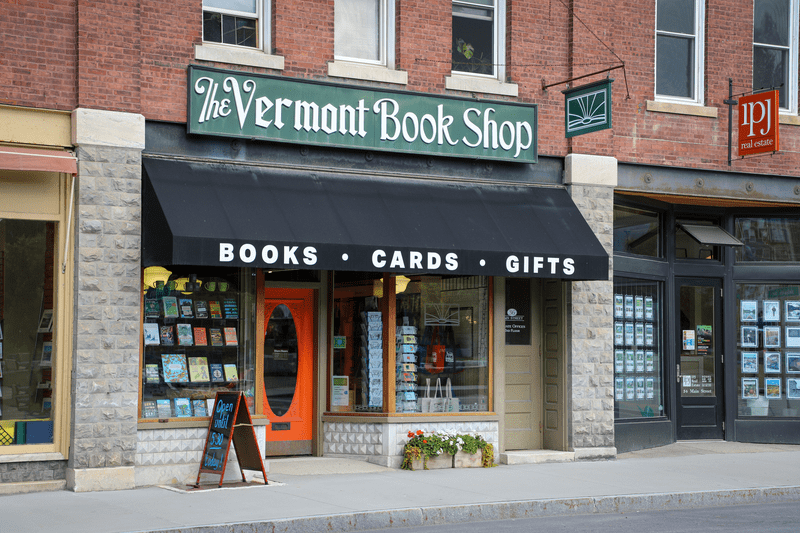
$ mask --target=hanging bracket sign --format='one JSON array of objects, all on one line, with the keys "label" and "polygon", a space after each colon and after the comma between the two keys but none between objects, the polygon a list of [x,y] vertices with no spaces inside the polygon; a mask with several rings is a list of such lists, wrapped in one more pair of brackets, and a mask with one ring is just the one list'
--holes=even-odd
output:
[{"label": "hanging bracket sign", "polygon": [[233,442],[243,481],[246,481],[244,470],[261,471],[264,477],[264,483],[267,484],[267,478],[250,415],[243,394],[239,392],[217,392],[215,400],[207,437],[202,456],[195,487],[199,486],[201,473],[220,475],[219,487],[223,484],[224,475],[231,443]]},{"label": "hanging bracket sign", "polygon": [[611,85],[614,80],[609,78],[596,82],[562,91],[565,96],[565,137],[567,138],[611,128],[612,124],[611,99]]},{"label": "hanging bracket sign", "polygon": [[742,156],[779,151],[779,90],[772,90],[739,98],[739,133],[738,140],[739,148],[738,155]]}]

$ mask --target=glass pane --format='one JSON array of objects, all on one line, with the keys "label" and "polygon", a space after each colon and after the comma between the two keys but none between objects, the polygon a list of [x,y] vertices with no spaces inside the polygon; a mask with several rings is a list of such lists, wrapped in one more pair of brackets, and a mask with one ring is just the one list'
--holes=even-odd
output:
[{"label": "glass pane", "polygon": [[373,61],[381,61],[381,25],[380,0],[335,0],[335,56]]},{"label": "glass pane", "polygon": [[736,247],[736,262],[770,261],[781,262],[800,262],[800,218],[737,218],[735,224],[735,234],[745,245],[741,247]]},{"label": "glass pane", "polygon": [[617,419],[641,418],[664,415],[662,378],[663,374],[661,331],[661,283],[634,279],[616,278],[614,284],[614,340],[615,414]]},{"label": "glass pane", "polygon": [[714,297],[714,287],[700,286],[681,286],[680,291],[680,329],[681,333],[680,344],[680,389],[682,397],[715,397],[715,386]]},{"label": "glass pane", "polygon": [[459,4],[476,4],[484,6],[488,6],[493,7],[495,2],[495,0],[468,0],[465,2],[454,2],[454,7]]},{"label": "glass pane", "polygon": [[[690,235],[679,226],[677,226],[675,234],[675,253],[677,259],[697,259],[720,260],[720,247],[714,245],[702,244]],[[695,220],[677,220],[678,224],[682,223],[693,224],[701,224],[703,223]]]},{"label": "glass pane", "polygon": [[206,11],[205,11],[203,13],[203,40],[207,42],[211,42],[222,43],[222,14]]},{"label": "glass pane", "polygon": [[660,226],[658,213],[628,207],[614,206],[614,251],[654,257],[660,256],[659,237]]},{"label": "glass pane", "polygon": [[206,417],[217,391],[243,390],[247,404],[252,414],[255,389],[254,321],[255,301],[254,279],[249,270],[223,269],[177,265],[168,267],[149,267],[144,269],[143,282],[144,302],[142,386],[142,418]]},{"label": "glass pane", "polygon": [[782,49],[773,49],[756,46],[754,46],[753,53],[753,89],[756,91],[763,89],[780,88],[779,93],[779,106],[782,108],[788,108],[786,84],[789,76],[789,51]]},{"label": "glass pane", "polygon": [[789,47],[789,19],[790,7],[789,0],[755,0],[754,5],[754,37],[753,39],[755,43],[785,46]]},{"label": "glass pane", "polygon": [[737,358],[738,371],[737,388],[738,416],[793,417],[800,416],[800,284],[737,284],[738,319],[737,338]]},{"label": "glass pane", "polygon": [[437,411],[435,401],[427,402],[426,396],[435,397],[437,384],[441,383],[443,395],[449,396],[447,383],[451,383],[453,403],[444,406],[444,411],[487,411],[489,367],[488,348],[488,277],[443,278],[434,276],[412,277],[403,291],[398,290],[396,333],[401,336],[397,339],[396,412],[416,413]]},{"label": "glass pane", "polygon": [[53,443],[52,367],[55,351],[53,342],[54,306],[53,264],[55,233],[55,224],[51,222],[4,219],[0,221],[0,393],[0,445]]},{"label": "glass pane", "polygon": [[264,347],[264,379],[266,396],[271,410],[277,416],[283,416],[290,408],[296,389],[298,365],[298,339],[295,321],[289,308],[283,304],[276,306],[267,324]]},{"label": "glass pane", "polygon": [[694,98],[693,86],[694,82],[694,39],[658,35],[657,40],[657,55],[656,62],[657,82],[656,93],[660,95],[681,97]]},{"label": "glass pane", "polygon": [[[390,325],[381,311],[384,297],[383,280],[357,274],[337,273],[334,297],[334,351],[331,377],[334,387],[331,403],[331,411],[385,411],[382,399],[384,388],[390,385],[383,383],[384,367],[389,364],[388,374],[394,386],[396,411],[405,413],[444,412],[444,406],[432,407],[426,396],[427,386],[430,382],[430,396],[434,397],[437,381],[441,384],[442,394],[447,395],[446,382],[450,381],[453,400],[447,402],[448,411],[485,411],[489,409],[488,386],[489,372],[488,349],[488,277],[443,278],[436,276],[393,277],[396,289],[396,323]],[[395,353],[394,360],[387,359],[383,350],[384,335],[391,335]]]},{"label": "glass pane", "polygon": [[253,47],[257,46],[256,25],[255,19],[250,19],[226,15],[222,15],[222,42],[226,44]]},{"label": "glass pane", "polygon": [[495,75],[494,60],[495,43],[493,10],[474,8],[460,8],[454,6],[453,20],[452,69],[454,71],[490,75]]},{"label": "glass pane", "polygon": [[255,14],[256,12],[256,0],[203,0],[203,7],[229,10]]},{"label": "glass pane", "polygon": [[695,35],[695,5],[694,0],[658,0],[657,5],[657,30]]}]

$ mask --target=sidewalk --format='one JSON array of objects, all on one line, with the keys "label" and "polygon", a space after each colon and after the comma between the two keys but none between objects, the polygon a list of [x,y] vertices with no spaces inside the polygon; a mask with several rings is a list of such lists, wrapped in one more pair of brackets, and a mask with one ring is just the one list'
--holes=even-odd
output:
[{"label": "sidewalk", "polygon": [[185,492],[159,487],[100,493],[47,492],[0,496],[0,532],[57,531],[61,533],[176,531],[197,533],[240,532],[333,532],[524,517],[616,512],[784,501],[800,501],[800,446],[764,445],[717,442],[682,442],[670,446],[620,455],[615,461],[500,466],[488,469],[459,469],[420,471],[393,470],[359,462],[313,458],[270,460],[269,487],[264,485]]}]

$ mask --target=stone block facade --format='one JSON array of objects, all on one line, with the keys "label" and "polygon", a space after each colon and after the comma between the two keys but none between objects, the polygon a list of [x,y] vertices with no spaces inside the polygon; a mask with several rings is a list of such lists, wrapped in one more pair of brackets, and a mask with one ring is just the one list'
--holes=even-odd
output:
[{"label": "stone block facade", "polygon": [[355,457],[388,467],[398,468],[402,461],[403,449],[408,439],[408,432],[418,430],[451,434],[478,434],[497,449],[499,440],[499,423],[495,421],[476,421],[402,423],[390,424],[386,423],[324,422],[324,436],[323,455],[328,457],[345,456],[351,458]]},{"label": "stone block facade", "polygon": [[78,172],[75,205],[75,323],[73,352],[72,445],[67,473],[68,485],[75,491],[96,490],[98,482],[102,488],[133,488],[137,430],[139,378],[141,217],[141,152],[144,147],[144,118],[136,115],[80,109],[73,112],[73,143],[77,146]]},{"label": "stone block facade", "polygon": [[[614,447],[613,286],[613,264],[609,258],[609,281],[571,281],[567,296],[568,335],[570,339],[569,368],[569,383],[571,411],[569,440],[571,449]],[[567,172],[566,179],[572,199],[611,258],[613,253],[613,204],[616,181],[616,162],[613,158],[569,155],[565,165]]]}]

